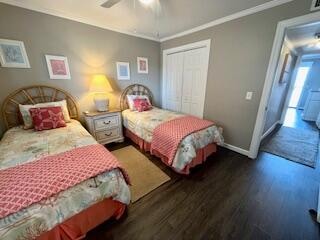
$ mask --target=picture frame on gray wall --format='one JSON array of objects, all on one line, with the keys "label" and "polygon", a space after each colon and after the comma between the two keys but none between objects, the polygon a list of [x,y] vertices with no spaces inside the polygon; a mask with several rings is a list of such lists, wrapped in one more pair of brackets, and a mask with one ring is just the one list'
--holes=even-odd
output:
[{"label": "picture frame on gray wall", "polygon": [[0,61],[1,67],[12,68],[31,68],[25,48],[24,43],[21,41],[5,39],[0,39]]},{"label": "picture frame on gray wall", "polygon": [[117,79],[120,80],[126,80],[126,81],[130,80],[130,63],[128,62],[118,62],[116,63],[117,71]]},{"label": "picture frame on gray wall", "polygon": [[290,75],[292,62],[293,59],[290,53],[289,53],[285,55],[285,57],[282,67],[281,75],[280,76],[279,83],[287,83],[289,80],[291,73]]},{"label": "picture frame on gray wall", "polygon": [[140,74],[148,74],[148,58],[142,57],[137,57],[137,72]]},{"label": "picture frame on gray wall", "polygon": [[62,80],[67,79],[71,79],[71,76],[68,61],[67,57],[63,56],[47,55],[45,55],[48,71],[50,79],[54,79],[56,80],[60,79]]}]

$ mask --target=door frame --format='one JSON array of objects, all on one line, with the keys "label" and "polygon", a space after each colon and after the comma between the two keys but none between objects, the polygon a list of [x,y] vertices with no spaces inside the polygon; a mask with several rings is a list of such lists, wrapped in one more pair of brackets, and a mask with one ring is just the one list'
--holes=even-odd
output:
[{"label": "door frame", "polygon": [[275,36],[270,59],[266,75],[262,94],[257,115],[254,129],[249,152],[249,157],[255,159],[258,155],[260,145],[264,127],[266,119],[266,112],[274,80],[275,80],[275,75],[278,64],[279,57],[281,52],[281,48],[285,37],[285,32],[287,28],[308,24],[315,22],[320,21],[320,12],[315,12],[302,16],[278,22],[277,28]]},{"label": "door frame", "polygon": [[[167,80],[166,78],[167,62],[167,56],[171,54],[188,51],[197,49],[201,48],[205,48],[206,49],[206,53],[205,60],[207,66],[205,69],[206,80],[205,83],[205,90],[207,86],[208,75],[211,46],[211,39],[207,39],[207,40],[200,41],[180,46],[168,49],[163,50],[162,59],[162,92],[161,90],[162,96],[162,108],[166,109],[166,90],[165,92]],[[203,105],[202,116],[204,113],[204,103]],[[205,102],[206,93],[205,91],[204,96],[204,100]]]}]

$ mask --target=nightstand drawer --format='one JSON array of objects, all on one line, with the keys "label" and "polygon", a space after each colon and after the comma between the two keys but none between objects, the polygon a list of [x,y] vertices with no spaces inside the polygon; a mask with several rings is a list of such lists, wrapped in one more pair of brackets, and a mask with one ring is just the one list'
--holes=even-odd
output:
[{"label": "nightstand drawer", "polygon": [[101,141],[103,140],[117,138],[121,136],[121,133],[120,128],[116,128],[107,130],[104,131],[96,132],[96,137],[97,141]]},{"label": "nightstand drawer", "polygon": [[114,142],[122,142],[124,139],[122,131],[122,124],[121,111],[116,109],[112,109],[108,112],[99,112],[85,113],[85,119],[87,127],[91,135],[95,138],[98,143],[102,144],[106,144]]},{"label": "nightstand drawer", "polygon": [[96,131],[105,130],[103,129],[108,129],[120,126],[120,120],[118,115],[113,115],[115,116],[110,116],[97,119],[94,120],[94,126]]}]

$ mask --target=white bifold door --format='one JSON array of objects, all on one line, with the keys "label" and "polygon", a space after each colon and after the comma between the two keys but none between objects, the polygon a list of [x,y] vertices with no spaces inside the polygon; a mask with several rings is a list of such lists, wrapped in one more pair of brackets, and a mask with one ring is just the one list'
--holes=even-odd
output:
[{"label": "white bifold door", "polygon": [[167,59],[166,78],[166,88],[164,89],[166,97],[166,104],[164,108],[174,111],[181,111],[182,88],[183,82],[183,66],[184,54],[183,52],[181,53],[177,53],[169,55],[168,55]]},{"label": "white bifold door", "polygon": [[206,46],[178,52],[169,53],[163,56],[165,59],[164,64],[165,64],[163,88],[163,107],[166,109],[196,116],[203,118],[204,107],[206,88],[209,56],[210,47]]}]

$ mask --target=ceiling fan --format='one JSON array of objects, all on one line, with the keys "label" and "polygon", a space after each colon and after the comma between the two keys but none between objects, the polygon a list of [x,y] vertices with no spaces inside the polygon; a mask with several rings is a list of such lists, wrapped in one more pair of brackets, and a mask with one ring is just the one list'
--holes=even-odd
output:
[{"label": "ceiling fan", "polygon": [[[108,0],[102,4],[100,5],[105,8],[110,8],[112,7],[121,1],[122,0]],[[153,2],[155,0],[138,0],[142,3],[147,5]]]}]

